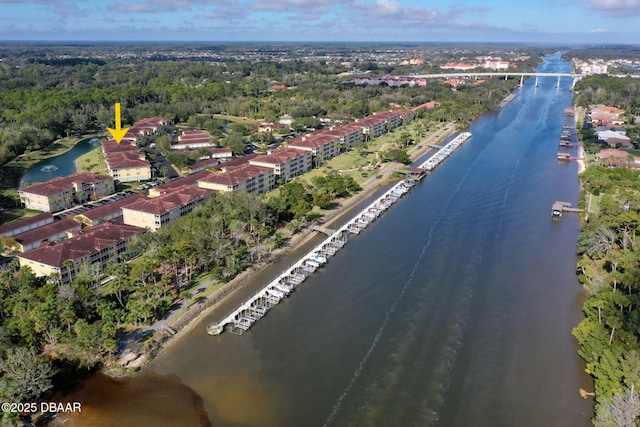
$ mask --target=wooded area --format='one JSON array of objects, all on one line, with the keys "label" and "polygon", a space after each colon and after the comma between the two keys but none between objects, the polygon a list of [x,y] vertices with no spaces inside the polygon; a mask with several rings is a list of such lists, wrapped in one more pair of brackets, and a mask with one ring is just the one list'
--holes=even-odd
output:
[{"label": "wooded area", "polygon": [[[640,399],[637,392],[640,382],[640,354],[639,350],[640,326],[640,245],[637,239],[640,222],[640,178],[638,169],[624,168],[609,168],[591,165],[580,177],[582,185],[581,203],[584,207],[593,199],[598,199],[599,213],[596,217],[592,215],[583,224],[583,229],[578,241],[577,251],[580,258],[577,267],[580,281],[590,295],[583,308],[586,318],[572,331],[580,344],[579,354],[587,363],[587,372],[594,377],[596,412],[593,422],[598,426],[635,426],[640,414]],[[627,117],[631,119],[638,113],[640,88],[635,80],[601,76],[588,76],[576,87],[581,93],[575,97],[580,106],[599,103],[617,106],[631,112]]]}]

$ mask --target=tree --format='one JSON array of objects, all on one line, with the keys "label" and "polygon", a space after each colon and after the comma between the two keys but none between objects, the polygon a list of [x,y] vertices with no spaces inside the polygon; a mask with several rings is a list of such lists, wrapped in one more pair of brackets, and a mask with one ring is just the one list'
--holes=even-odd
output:
[{"label": "tree", "polygon": [[18,347],[7,350],[6,356],[0,359],[0,372],[4,374],[0,378],[0,389],[4,399],[10,399],[16,402],[23,402],[36,399],[52,387],[52,378],[56,371],[49,360],[43,356],[39,354],[35,348],[29,348]]}]

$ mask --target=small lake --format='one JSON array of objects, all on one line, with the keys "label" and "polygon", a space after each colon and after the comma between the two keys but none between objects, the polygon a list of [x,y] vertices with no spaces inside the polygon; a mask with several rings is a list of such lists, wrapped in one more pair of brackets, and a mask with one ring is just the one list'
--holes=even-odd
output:
[{"label": "small lake", "polygon": [[77,171],[75,163],[76,159],[99,146],[101,142],[101,138],[96,137],[81,140],[74,146],[66,152],[57,156],[41,160],[34,164],[25,174],[22,178],[20,184],[20,188],[24,187],[26,183],[30,184],[38,182],[43,182],[56,177],[60,177],[69,175]]}]

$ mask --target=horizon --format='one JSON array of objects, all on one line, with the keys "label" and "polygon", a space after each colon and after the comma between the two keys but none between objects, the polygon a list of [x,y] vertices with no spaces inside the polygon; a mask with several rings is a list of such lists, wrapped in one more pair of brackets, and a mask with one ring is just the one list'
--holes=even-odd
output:
[{"label": "horizon", "polygon": [[640,36],[636,21],[640,14],[640,0],[548,0],[538,3],[519,3],[517,10],[496,0],[463,0],[455,3],[433,0],[427,6],[419,0],[330,0],[320,3],[315,0],[155,0],[63,0],[59,2],[44,0],[0,0],[0,10],[5,18],[5,25],[0,30],[0,40],[15,41],[151,42],[155,41],[227,43],[248,42],[349,43],[465,43],[458,40],[469,40],[480,43],[512,43],[561,45],[580,44],[637,44]]}]

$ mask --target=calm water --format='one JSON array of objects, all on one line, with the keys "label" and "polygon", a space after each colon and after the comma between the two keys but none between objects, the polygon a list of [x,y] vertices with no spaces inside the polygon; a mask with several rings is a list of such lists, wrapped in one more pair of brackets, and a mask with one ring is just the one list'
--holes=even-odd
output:
[{"label": "calm water", "polygon": [[31,184],[37,182],[43,182],[56,177],[69,175],[77,171],[75,164],[75,160],[82,155],[94,149],[100,145],[100,138],[88,138],[80,141],[72,148],[63,154],[47,159],[42,160],[34,164],[25,174],[22,178],[21,186],[25,182]]},{"label": "calm water", "polygon": [[[67,425],[177,426],[182,425],[251,426],[588,426],[592,403],[579,398],[578,388],[592,388],[570,331],[580,320],[583,296],[575,275],[575,245],[579,230],[579,220],[571,214],[554,223],[549,212],[554,200],[576,201],[578,195],[577,164],[559,164],[556,159],[564,109],[571,104],[568,78],[559,90],[553,87],[556,78],[544,78],[537,89],[530,80],[504,111],[481,118],[471,128],[474,137],[405,198],[331,259],[326,267],[309,278],[290,299],[279,305],[244,335],[206,336],[205,325],[216,318],[208,318],[153,363],[152,370],[139,377],[115,383],[97,375],[71,398],[85,403],[82,416]],[[568,72],[570,66],[553,56],[539,70]]]}]

